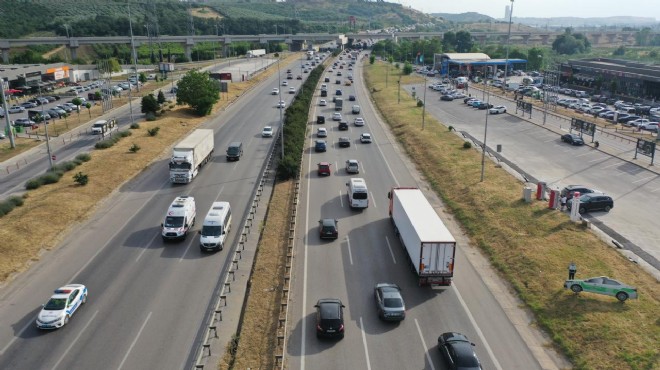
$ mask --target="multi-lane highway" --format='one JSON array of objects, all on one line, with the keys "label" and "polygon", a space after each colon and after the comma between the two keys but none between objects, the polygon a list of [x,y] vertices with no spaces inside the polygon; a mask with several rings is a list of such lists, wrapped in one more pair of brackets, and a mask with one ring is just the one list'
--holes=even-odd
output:
[{"label": "multi-lane highway", "polygon": [[[355,74],[355,84],[350,87],[335,85],[337,70],[333,71],[329,88],[327,107],[318,107],[319,93],[315,94],[313,116],[324,114],[328,119],[325,124],[328,129],[328,150],[324,153],[313,152],[316,129],[310,130],[309,147],[304,156],[299,224],[296,229],[297,237],[296,252],[287,343],[287,367],[300,369],[447,369],[437,347],[437,338],[442,332],[456,331],[466,334],[475,344],[476,351],[485,369],[537,369],[542,367],[536,357],[542,358],[544,369],[555,366],[545,353],[531,348],[534,344],[525,320],[512,319],[516,307],[503,307],[490,290],[485,281],[496,282],[494,276],[482,277],[485,271],[477,271],[466,256],[471,250],[460,230],[441,209],[436,197],[434,203],[459,242],[456,263],[455,284],[448,288],[419,288],[407,264],[404,250],[394,232],[389,218],[387,193],[392,186],[417,186],[428,189],[410,162],[406,160],[372,107],[361,76],[362,67],[358,64]],[[345,305],[345,338],[341,340],[318,340],[315,335],[315,304],[319,298],[340,298]],[[374,285],[380,282],[397,283],[402,289],[407,308],[406,320],[398,324],[378,320],[373,292]],[[350,131],[338,131],[336,122],[329,120],[333,112],[332,97],[336,88],[342,88],[345,98],[350,94],[356,94],[366,126],[355,128],[350,108],[353,102],[346,101],[342,114],[349,119]],[[346,184],[351,177],[364,177],[369,188],[370,206],[362,211],[351,210],[347,203]],[[333,241],[319,240],[317,223],[320,218],[337,218],[339,225],[339,238]],[[360,175],[349,175],[342,169],[347,158],[361,161]],[[332,176],[318,177],[315,165],[321,161],[333,163]],[[371,144],[361,144],[358,139],[361,132],[371,132],[375,141]],[[338,148],[337,141],[340,136],[348,136],[352,139],[350,148]],[[516,326],[525,334],[520,335]]]},{"label": "multi-lane highway", "polygon": [[[197,206],[197,222],[194,229],[198,230],[205,215],[213,201],[229,200],[234,211],[233,226],[227,245],[235,246],[241,221],[246,214],[260,175],[274,139],[261,137],[262,126],[270,125],[279,130],[278,96],[270,95],[270,90],[279,83],[275,74],[246,94],[219,116],[209,121],[204,127],[214,129],[215,151],[213,158],[190,185],[176,186],[170,185],[166,159],[158,161],[107,200],[92,219],[76,227],[57,249],[44,253],[39,261],[0,291],[0,369],[179,369],[191,367],[202,326],[221,276],[228,266],[233,248],[212,254],[200,253],[197,234],[190,234],[185,241],[178,243],[163,243],[160,236],[160,224],[170,203],[178,195],[194,195]],[[71,282],[86,284],[89,290],[88,302],[63,329],[50,332],[36,329],[34,323],[37,313],[55,288]],[[224,153],[231,141],[243,141],[244,154],[239,161],[227,163]],[[289,104],[294,95],[284,94],[283,99]],[[282,78],[287,67],[282,65]],[[299,87],[301,81],[292,84]]]}]

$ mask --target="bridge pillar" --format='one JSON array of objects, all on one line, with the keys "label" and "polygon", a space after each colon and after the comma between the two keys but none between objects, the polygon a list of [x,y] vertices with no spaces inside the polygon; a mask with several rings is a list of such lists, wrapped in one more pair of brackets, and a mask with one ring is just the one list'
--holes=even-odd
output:
[{"label": "bridge pillar", "polygon": [[230,46],[229,44],[223,43],[222,50],[222,56],[223,58],[227,58],[229,56]]},{"label": "bridge pillar", "polygon": [[184,47],[184,51],[186,56],[189,61],[192,61],[192,48],[194,47],[195,43],[192,37],[187,37],[185,43]]},{"label": "bridge pillar", "polygon": [[531,35],[521,35],[522,41],[523,39],[523,44],[526,45],[528,44],[529,40],[531,37]]},{"label": "bridge pillar", "polygon": [[542,45],[547,45],[550,37],[550,35],[540,35]]},{"label": "bridge pillar", "polygon": [[10,62],[10,49],[8,48],[3,48],[1,49],[2,55],[2,59],[4,64],[9,64]]},{"label": "bridge pillar", "polygon": [[71,58],[72,61],[76,59],[77,59],[77,51],[78,47],[68,47],[70,52]]},{"label": "bridge pillar", "polygon": [[303,50],[305,42],[304,40],[292,40],[291,44],[290,45],[290,51],[294,52],[301,51]]}]

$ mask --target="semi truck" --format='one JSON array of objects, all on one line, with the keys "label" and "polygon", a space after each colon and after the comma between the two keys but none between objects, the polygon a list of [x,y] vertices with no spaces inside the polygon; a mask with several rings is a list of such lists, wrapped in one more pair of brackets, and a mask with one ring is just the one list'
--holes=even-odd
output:
[{"label": "semi truck", "polygon": [[169,163],[170,179],[171,183],[190,183],[198,173],[201,167],[209,161],[214,150],[214,145],[213,130],[207,129],[196,129],[188,136],[174,146],[171,158]]},{"label": "semi truck", "polygon": [[399,238],[407,256],[412,269],[417,274],[419,286],[450,286],[453,276],[456,247],[456,241],[420,189],[412,187],[395,187],[388,193],[389,203],[389,214],[393,223],[395,233]]},{"label": "semi truck", "polygon": [[262,56],[266,54],[266,50],[264,49],[257,49],[253,50],[249,50],[246,54],[247,57],[250,58],[258,57]]},{"label": "semi truck", "polygon": [[343,107],[343,99],[338,97],[336,97],[334,102],[335,104],[335,111],[342,111]]}]

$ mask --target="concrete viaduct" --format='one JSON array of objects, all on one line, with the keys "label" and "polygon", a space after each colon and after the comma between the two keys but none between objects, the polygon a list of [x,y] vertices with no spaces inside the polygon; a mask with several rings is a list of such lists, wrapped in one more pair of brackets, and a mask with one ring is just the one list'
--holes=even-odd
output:
[{"label": "concrete viaduct", "polygon": [[[160,36],[150,41],[177,43],[183,44],[186,55],[190,59],[194,44],[201,42],[215,42],[223,44],[223,52],[226,56],[231,43],[243,41],[265,43],[272,41],[285,42],[293,50],[301,50],[306,42],[323,43],[334,41],[339,45],[344,46],[349,40],[372,39],[380,40],[385,39],[419,39],[442,38],[444,32],[398,32],[373,34],[361,33],[337,34],[321,33],[316,34],[242,35],[230,35]],[[102,44],[131,44],[131,38],[127,36],[109,36],[107,37],[41,37],[18,39],[0,39],[0,48],[3,63],[9,64],[9,52],[11,48],[32,45],[62,45],[68,47],[75,60],[77,48],[83,45]],[[547,45],[553,42],[555,38],[564,32],[511,32],[511,44]],[[592,44],[629,44],[634,42],[635,32],[586,32],[585,34]],[[507,32],[470,32],[474,41],[481,44],[506,42]],[[136,47],[149,42],[149,36],[135,36],[133,40]]]}]

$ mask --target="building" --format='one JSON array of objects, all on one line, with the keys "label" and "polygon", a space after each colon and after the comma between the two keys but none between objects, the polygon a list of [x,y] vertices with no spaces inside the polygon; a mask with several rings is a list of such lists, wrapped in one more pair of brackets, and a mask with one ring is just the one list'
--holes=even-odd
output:
[{"label": "building", "polygon": [[[443,76],[447,75],[452,77],[461,76],[469,76],[467,77],[493,75],[498,70],[504,70],[504,67],[507,63],[507,59],[491,59],[487,54],[481,53],[445,53],[443,54],[434,54],[434,69],[440,72]],[[520,59],[508,59],[508,67],[509,71],[516,69],[524,69],[528,60]]]},{"label": "building", "polygon": [[560,64],[560,84],[575,86],[592,91],[597,94],[606,94],[615,96],[639,98],[648,101],[660,101],[660,66],[631,61],[603,58],[592,58],[594,59],[573,60]]}]

